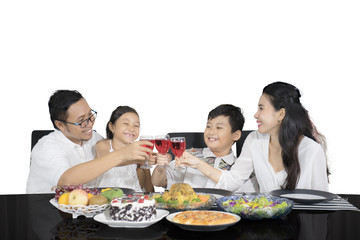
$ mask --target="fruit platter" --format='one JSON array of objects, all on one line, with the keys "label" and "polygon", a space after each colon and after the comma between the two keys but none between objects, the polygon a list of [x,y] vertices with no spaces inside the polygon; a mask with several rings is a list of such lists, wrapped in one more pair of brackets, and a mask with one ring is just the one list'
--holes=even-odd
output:
[{"label": "fruit platter", "polygon": [[56,187],[55,192],[55,197],[49,201],[53,206],[62,211],[71,214],[75,218],[82,215],[86,217],[92,217],[97,214],[102,212],[109,208],[109,203],[113,198],[118,197],[122,197],[124,194],[123,190],[119,188],[106,188],[101,190],[96,188],[87,188],[82,185],[76,186],[70,186]]},{"label": "fruit platter", "polygon": [[280,218],[288,214],[293,208],[294,204],[291,200],[274,196],[267,194],[263,194],[249,195],[245,194],[243,195],[226,196],[218,199],[217,202],[218,205],[221,210],[236,214],[245,219],[255,220],[266,219],[266,218],[271,219]]},{"label": "fruit platter", "polygon": [[156,203],[156,207],[160,209],[165,209],[171,211],[194,210],[203,210],[210,209],[216,201],[216,197],[209,194],[197,193],[191,188],[189,184],[183,183],[176,183],[171,186],[170,190],[162,193],[156,193],[151,196],[152,199],[155,199]]}]

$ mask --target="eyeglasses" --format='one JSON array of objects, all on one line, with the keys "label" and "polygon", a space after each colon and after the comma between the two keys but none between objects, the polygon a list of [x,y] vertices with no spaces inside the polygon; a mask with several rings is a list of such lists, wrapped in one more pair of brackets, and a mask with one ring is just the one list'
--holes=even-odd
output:
[{"label": "eyeglasses", "polygon": [[72,124],[77,126],[81,126],[79,127],[84,128],[87,126],[88,126],[88,125],[91,120],[92,124],[95,120],[97,116],[97,112],[93,110],[91,110],[92,114],[90,117],[78,123],[69,122],[62,120],[57,120],[65,123]]}]

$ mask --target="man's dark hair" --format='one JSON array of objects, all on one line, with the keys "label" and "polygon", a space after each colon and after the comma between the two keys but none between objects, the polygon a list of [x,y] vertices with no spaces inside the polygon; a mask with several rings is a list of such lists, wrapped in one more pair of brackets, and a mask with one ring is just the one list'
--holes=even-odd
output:
[{"label": "man's dark hair", "polygon": [[55,124],[55,120],[61,120],[65,121],[66,120],[68,116],[67,115],[68,108],[73,104],[77,102],[84,97],[77,91],[75,90],[57,90],[50,98],[48,104],[49,108],[50,118],[53,124],[54,128],[59,130],[57,126]]}]

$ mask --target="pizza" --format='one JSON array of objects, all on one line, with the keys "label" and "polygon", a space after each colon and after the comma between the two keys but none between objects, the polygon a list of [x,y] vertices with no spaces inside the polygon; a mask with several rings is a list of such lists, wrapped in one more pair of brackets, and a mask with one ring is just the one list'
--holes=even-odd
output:
[{"label": "pizza", "polygon": [[236,222],[236,217],[227,213],[222,212],[218,211],[184,211],[174,216],[173,220],[172,221],[176,223],[192,225],[217,225],[228,224]]}]

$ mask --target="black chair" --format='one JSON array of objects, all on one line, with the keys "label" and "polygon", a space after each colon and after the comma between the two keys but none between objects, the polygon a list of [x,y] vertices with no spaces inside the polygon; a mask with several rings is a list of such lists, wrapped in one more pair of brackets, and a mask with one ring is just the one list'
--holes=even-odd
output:
[{"label": "black chair", "polygon": [[[195,148],[205,148],[206,146],[203,135],[203,132],[173,132],[167,134],[171,137],[169,138],[176,137],[185,137],[186,141],[186,149]],[[170,147],[169,152],[174,158],[174,155],[171,150],[171,148]]]},{"label": "black chair", "polygon": [[173,132],[168,134],[171,138],[174,137],[185,137],[186,139],[186,149],[193,148],[205,148],[206,146],[203,135],[203,132]]},{"label": "black chair", "polygon": [[31,150],[32,150],[34,146],[35,146],[39,139],[40,139],[44,136],[49,134],[50,133],[54,131],[55,130],[34,130],[32,131],[31,140]]},{"label": "black chair", "polygon": [[240,138],[236,143],[236,156],[239,157],[241,153],[244,142],[248,135],[252,132],[254,131],[252,130],[243,130]]},{"label": "black chair", "polygon": [[[186,149],[193,148],[205,148],[206,146],[203,135],[203,132],[173,132],[167,134],[171,137],[185,137],[186,139]],[[253,130],[247,131],[243,130],[242,133],[241,137],[236,143],[236,154],[237,158],[240,155],[242,148],[244,142],[246,138],[252,131]],[[172,154],[171,151],[170,149],[170,153]]]}]

